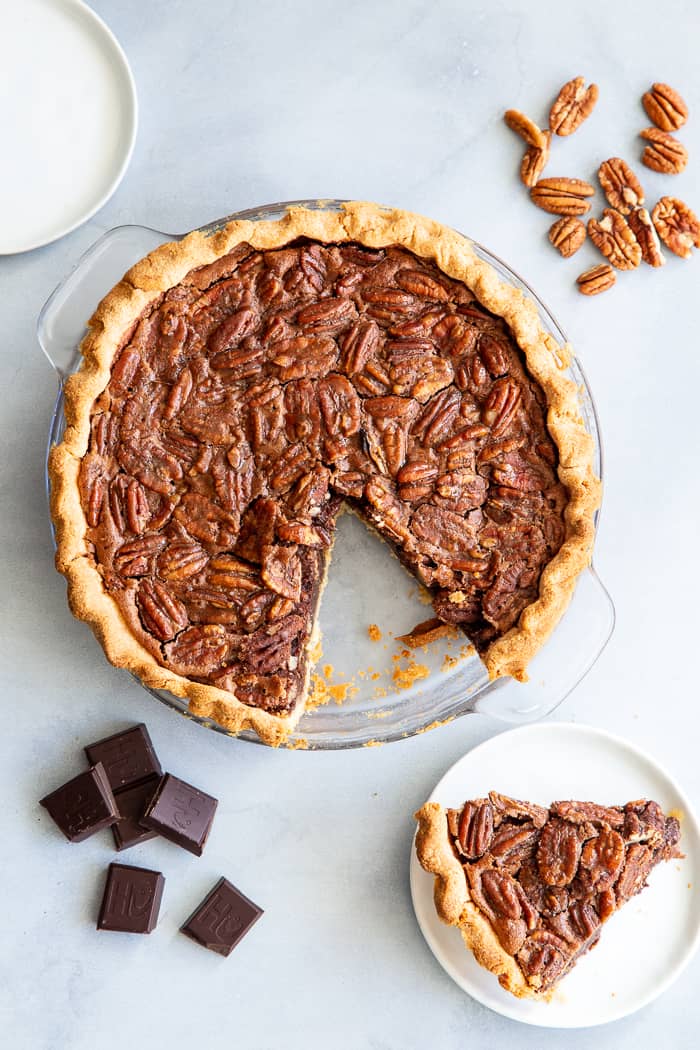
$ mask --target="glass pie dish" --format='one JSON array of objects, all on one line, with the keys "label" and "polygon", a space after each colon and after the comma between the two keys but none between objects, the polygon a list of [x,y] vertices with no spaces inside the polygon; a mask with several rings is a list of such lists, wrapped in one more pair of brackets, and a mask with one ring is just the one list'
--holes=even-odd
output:
[{"label": "glass pie dish", "polygon": [[[311,704],[288,739],[287,746],[326,749],[353,747],[401,739],[476,710],[508,722],[528,722],[549,714],[583,678],[605,647],[614,627],[614,607],[592,566],[580,575],[572,602],[555,631],[531,663],[527,684],[508,679],[489,680],[485,667],[465,638],[442,639],[423,650],[408,652],[396,638],[430,616],[424,592],[390,555],[386,546],[352,515],[344,515],[339,524],[329,579],[320,610],[323,653],[316,666]],[[134,262],[162,243],[183,237],[140,226],[121,226],[106,233],[87,251],[47,300],[38,319],[38,341],[58,375],[59,389],[50,425],[49,447],[60,441],[64,430],[63,382],[80,364],[79,346],[86,321],[101,298]],[[526,283],[487,250],[472,241],[476,254],[491,265],[502,280],[523,291],[537,306],[542,327],[561,345],[567,339],[550,312]],[[566,372],[579,389],[580,412],[594,443],[594,471],[602,477],[602,453],[598,423],[592,397],[580,365],[574,358]],[[201,228],[202,233],[212,233],[232,219],[277,220],[292,204],[314,209],[339,210],[341,201],[306,200],[269,205],[233,214]],[[149,690],[155,697],[191,718],[186,702],[162,690]],[[212,720],[196,717],[203,726],[226,732]],[[241,733],[243,739],[260,742],[254,733]]]}]

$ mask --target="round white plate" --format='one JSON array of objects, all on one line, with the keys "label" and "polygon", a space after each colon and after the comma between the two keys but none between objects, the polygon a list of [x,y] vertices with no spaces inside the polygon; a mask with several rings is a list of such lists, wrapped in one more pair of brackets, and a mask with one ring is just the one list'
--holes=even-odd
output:
[{"label": "round white plate", "polygon": [[685,967],[698,945],[700,928],[700,832],[689,802],[673,779],[649,757],[621,739],[591,727],[573,724],[540,724],[519,728],[494,737],[465,755],[441,778],[430,799],[452,808],[492,790],[545,805],[561,799],[591,800],[606,804],[618,804],[643,797],[654,799],[665,809],[680,812],[684,860],[661,863],[651,874],[648,887],[629,901],[604,925],[599,944],[579,960],[575,968],[562,982],[549,1004],[518,999],[502,989],[495,977],[476,963],[457,930],[440,922],[433,904],[433,877],[421,869],[413,847],[410,864],[410,882],[414,908],[422,933],[438,961],[457,984],[482,1004],[507,1017],[530,1024],[548,1027],[587,1027],[619,1019],[644,1006],[666,989]]},{"label": "round white plate", "polygon": [[126,57],[110,30],[82,0],[21,0],[0,5],[0,37],[4,43],[0,74],[0,98],[7,100],[3,107],[3,161],[0,167],[0,254],[14,254],[46,244],[77,228],[107,202],[124,175],[133,150],[137,125],[137,102],[134,82]]}]

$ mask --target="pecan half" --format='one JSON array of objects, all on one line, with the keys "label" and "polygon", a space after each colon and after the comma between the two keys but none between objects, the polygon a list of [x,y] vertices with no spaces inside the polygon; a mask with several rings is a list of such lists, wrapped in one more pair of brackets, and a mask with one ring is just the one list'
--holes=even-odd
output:
[{"label": "pecan half", "polygon": [[262,576],[263,582],[272,590],[283,597],[296,601],[300,599],[302,577],[301,564],[295,547],[275,546],[267,546],[263,549]]},{"label": "pecan half", "polygon": [[598,172],[599,180],[609,204],[623,215],[628,215],[632,209],[644,203],[645,197],[641,184],[632,170],[622,158],[613,157],[601,163]]},{"label": "pecan half", "polygon": [[522,159],[520,170],[520,178],[524,185],[530,188],[537,183],[549,159],[551,138],[551,131],[543,132],[544,141],[542,146],[529,146]]},{"label": "pecan half", "polygon": [[581,841],[575,826],[563,820],[550,819],[542,830],[537,850],[537,863],[540,876],[548,886],[563,887],[570,883],[576,873],[581,853]]},{"label": "pecan half", "polygon": [[641,249],[634,235],[625,218],[613,209],[605,209],[602,218],[598,220],[591,218],[588,223],[588,233],[591,240],[595,245],[614,267],[621,270],[628,270],[636,268],[641,260]]},{"label": "pecan half", "polygon": [[677,130],[686,122],[688,115],[688,107],[680,94],[667,84],[658,82],[653,84],[651,89],[642,96],[642,103],[649,119],[661,129],[665,131],[672,131]]},{"label": "pecan half", "polygon": [[632,210],[626,218],[640,246],[643,261],[655,268],[664,265],[666,260],[662,253],[659,238],[648,210],[640,207]]},{"label": "pecan half", "polygon": [[601,892],[611,887],[617,878],[625,861],[625,846],[624,841],[618,832],[604,825],[599,834],[586,842],[581,852],[579,878],[586,892]]},{"label": "pecan half", "polygon": [[552,177],[539,180],[530,192],[531,199],[537,206],[550,213],[562,215],[579,215],[584,214],[590,210],[591,204],[585,198],[593,196],[595,191],[593,186],[583,180],[565,177]]},{"label": "pecan half", "polygon": [[584,77],[577,77],[566,83],[561,89],[551,108],[549,116],[549,126],[552,132],[560,136],[567,136],[574,132],[591,113],[597,101],[599,92],[596,84],[591,84],[586,89]]},{"label": "pecan half", "polygon": [[142,580],[137,595],[137,602],[145,629],[162,642],[169,641],[189,623],[185,606],[173,596],[162,582],[147,578]]},{"label": "pecan half", "polygon": [[596,295],[608,289],[613,286],[616,280],[614,271],[610,265],[606,264],[601,264],[582,273],[576,279],[580,293],[589,296]]},{"label": "pecan half", "polygon": [[662,241],[672,252],[683,258],[690,258],[692,251],[692,247],[700,248],[700,221],[691,209],[682,201],[676,198],[666,196],[661,198],[654,208],[651,215],[653,223]]},{"label": "pecan half", "polygon": [[602,806],[596,803],[581,801],[557,801],[552,804],[551,809],[553,813],[570,822],[579,825],[590,823],[598,826],[606,824],[613,828],[621,828],[624,822],[624,815],[620,807],[612,807]]},{"label": "pecan half", "polygon": [[493,835],[493,807],[488,800],[483,799],[465,803],[460,817],[458,827],[458,843],[462,854],[471,860],[482,856],[490,846]]},{"label": "pecan half", "polygon": [[650,127],[640,132],[640,136],[651,144],[644,148],[642,156],[642,163],[650,169],[665,174],[679,174],[686,168],[688,160],[688,153],[686,149],[673,135],[654,127]]},{"label": "pecan half", "polygon": [[191,627],[179,634],[177,638],[165,647],[169,662],[178,673],[188,675],[203,675],[209,673],[223,662],[227,654],[229,645],[224,627],[215,623]]},{"label": "pecan half", "polygon": [[504,120],[507,126],[524,140],[529,147],[533,147],[537,149],[544,149],[546,140],[547,132],[543,131],[528,117],[520,111],[513,109],[508,109],[504,115]]},{"label": "pecan half", "polygon": [[550,228],[548,235],[550,241],[563,257],[568,258],[577,252],[584,243],[586,236],[586,227],[582,221],[572,216],[557,219]]}]

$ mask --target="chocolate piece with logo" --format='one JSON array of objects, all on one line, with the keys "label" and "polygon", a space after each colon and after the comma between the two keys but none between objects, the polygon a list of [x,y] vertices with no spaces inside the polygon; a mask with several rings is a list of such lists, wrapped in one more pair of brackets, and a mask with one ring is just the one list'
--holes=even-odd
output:
[{"label": "chocolate piece with logo", "polygon": [[147,729],[144,724],[138,724],[87,746],[84,751],[91,763],[102,762],[113,791],[117,792],[155,775],[162,776],[162,769],[154,749]]},{"label": "chocolate piece with logo", "polygon": [[80,842],[102,829],[119,821],[119,811],[104,768],[99,761],[88,770],[75,777],[42,799],[39,803],[45,807],[59,828],[70,842]]},{"label": "chocolate piece with logo", "polygon": [[161,872],[114,863],[109,866],[106,885],[97,925],[97,929],[134,933],[150,933],[156,927],[165,881]]},{"label": "chocolate piece with logo", "polygon": [[141,821],[145,827],[154,831],[197,856],[201,856],[211,828],[218,800],[167,772],[163,777]]},{"label": "chocolate piece with logo", "polygon": [[222,877],[182,927],[181,932],[204,947],[227,957],[264,912],[243,894],[226,879]]}]

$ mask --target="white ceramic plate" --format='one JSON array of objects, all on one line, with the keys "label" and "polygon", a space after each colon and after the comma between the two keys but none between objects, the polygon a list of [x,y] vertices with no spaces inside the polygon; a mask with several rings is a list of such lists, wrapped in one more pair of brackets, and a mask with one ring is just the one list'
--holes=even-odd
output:
[{"label": "white ceramic plate", "polygon": [[597,729],[574,724],[538,724],[509,731],[485,742],[461,758],[438,783],[430,798],[446,806],[460,806],[466,799],[484,796],[490,789],[548,806],[554,800],[575,799],[617,804],[644,797],[655,799],[666,810],[680,811],[684,860],[663,863],[652,872],[647,889],[624,905],[605,925],[598,945],[585,955],[563,981],[549,1004],[520,1000],[503,990],[494,976],[477,964],[455,928],[445,926],[438,918],[433,903],[433,877],[422,870],[412,849],[410,865],[410,882],[415,914],[427,943],[446,972],[471,996],[500,1014],[525,1023],[549,1027],[587,1027],[619,1019],[644,1006],[664,991],[688,963],[700,940],[700,832],[689,802],[673,779],[648,756],[622,740]]},{"label": "white ceramic plate", "polygon": [[77,228],[107,202],[124,175],[132,153],[137,127],[137,102],[134,82],[126,57],[110,30],[82,0],[22,0],[0,4],[0,39],[3,45],[0,66],[0,98],[7,100],[3,107],[3,161],[0,167],[0,254],[14,254],[46,244]]}]

